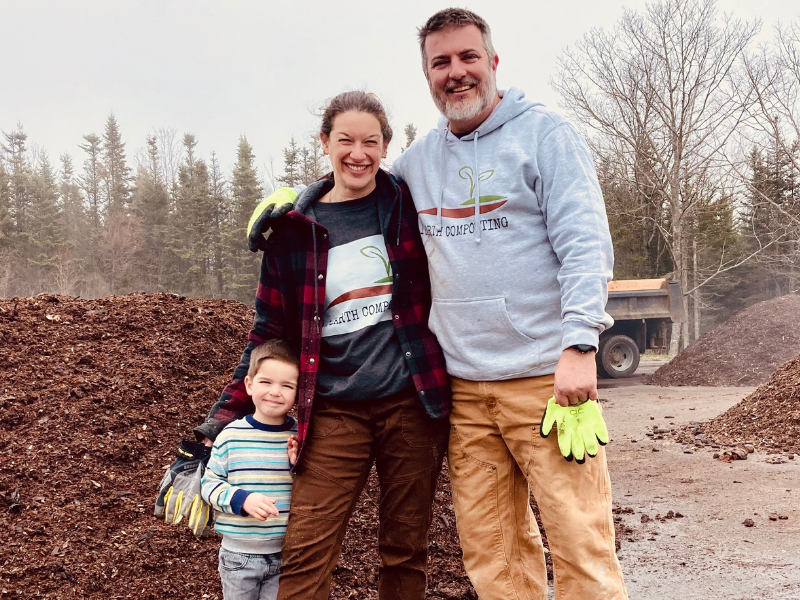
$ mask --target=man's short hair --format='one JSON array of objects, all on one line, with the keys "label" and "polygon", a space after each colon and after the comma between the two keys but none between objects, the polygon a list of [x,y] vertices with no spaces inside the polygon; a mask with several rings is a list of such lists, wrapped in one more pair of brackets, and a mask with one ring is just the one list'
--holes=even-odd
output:
[{"label": "man's short hair", "polygon": [[271,339],[253,349],[250,356],[250,361],[248,371],[248,375],[252,380],[256,375],[260,365],[264,360],[273,359],[298,367],[299,361],[297,354],[293,351],[287,343],[279,339]]},{"label": "man's short hair", "polygon": [[488,55],[490,61],[494,59],[496,53],[492,44],[490,27],[486,21],[476,14],[466,9],[454,8],[448,8],[440,11],[430,17],[423,27],[417,29],[422,59],[423,69],[427,77],[427,58],[425,44],[428,35],[439,31],[471,25],[475,25],[481,33],[484,47]]}]

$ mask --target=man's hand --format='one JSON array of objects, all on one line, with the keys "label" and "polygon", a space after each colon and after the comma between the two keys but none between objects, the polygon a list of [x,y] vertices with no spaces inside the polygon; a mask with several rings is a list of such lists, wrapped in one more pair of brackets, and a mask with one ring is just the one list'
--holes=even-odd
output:
[{"label": "man's hand", "polygon": [[250,493],[245,500],[243,504],[243,508],[248,515],[261,521],[266,521],[270,515],[275,516],[279,516],[279,512],[275,505],[275,501],[260,493]]},{"label": "man's hand", "polygon": [[598,396],[597,387],[597,369],[595,361],[595,352],[582,353],[572,348],[568,348],[563,351],[555,372],[554,395],[556,402],[562,406],[574,405],[590,399],[596,400]]},{"label": "man's hand", "polygon": [[294,466],[297,461],[299,445],[297,436],[293,435],[288,438],[287,445],[288,458],[291,465]]},{"label": "man's hand", "polygon": [[293,207],[297,194],[292,188],[284,187],[278,189],[257,205],[248,223],[248,246],[251,251],[266,250],[267,244],[264,235],[274,224],[278,220],[284,217]]}]

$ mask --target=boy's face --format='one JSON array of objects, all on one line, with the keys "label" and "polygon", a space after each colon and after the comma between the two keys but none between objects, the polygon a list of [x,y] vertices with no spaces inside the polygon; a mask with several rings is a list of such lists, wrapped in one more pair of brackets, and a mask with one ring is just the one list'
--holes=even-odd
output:
[{"label": "boy's face", "polygon": [[259,422],[270,425],[279,425],[285,423],[285,416],[291,409],[295,402],[299,372],[295,365],[274,359],[266,359],[260,362],[258,371],[251,381],[249,376],[245,377],[245,385],[247,392],[251,395],[255,408],[254,418]]}]

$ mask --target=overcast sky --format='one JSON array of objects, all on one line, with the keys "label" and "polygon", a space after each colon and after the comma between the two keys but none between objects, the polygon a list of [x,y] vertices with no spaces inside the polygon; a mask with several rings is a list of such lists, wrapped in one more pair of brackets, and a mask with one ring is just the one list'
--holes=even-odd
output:
[{"label": "overcast sky", "polygon": [[[200,156],[216,151],[227,174],[233,164],[239,136],[244,133],[254,147],[260,169],[274,156],[276,171],[282,172],[281,150],[292,135],[303,139],[316,130],[319,121],[313,114],[326,99],[344,90],[359,88],[377,93],[387,106],[396,137],[389,151],[389,159],[399,154],[405,123],[414,122],[420,134],[435,126],[438,117],[421,70],[415,31],[431,14],[451,3],[415,0],[377,1],[307,1],[111,0],[0,0],[4,50],[0,76],[0,131],[11,131],[19,121],[27,132],[29,143],[45,148],[54,163],[62,152],[70,152],[78,165],[82,164],[81,135],[92,132],[101,134],[105,120],[113,110],[119,122],[130,159],[143,147],[146,134],[158,126],[196,134]],[[488,20],[499,57],[498,86],[523,88],[528,97],[557,108],[558,97],[549,86],[558,53],[594,27],[611,28],[626,7],[643,10],[644,0],[585,0],[535,1],[474,0],[466,6]],[[718,8],[745,19],[763,18],[765,38],[779,18],[784,23],[800,17],[797,0],[719,0]]]}]

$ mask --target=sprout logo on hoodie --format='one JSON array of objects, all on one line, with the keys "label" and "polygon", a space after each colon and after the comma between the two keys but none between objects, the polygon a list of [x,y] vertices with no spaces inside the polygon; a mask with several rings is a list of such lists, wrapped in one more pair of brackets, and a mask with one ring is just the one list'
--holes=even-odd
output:
[{"label": "sprout logo on hoodie", "polygon": [[393,283],[383,235],[377,234],[334,247],[329,250],[324,319],[322,333],[322,337],[351,333],[384,321],[391,321],[391,302]]},{"label": "sprout logo on hoodie", "polygon": [[[469,181],[469,198],[460,204],[461,208],[446,208],[442,207],[441,212],[442,217],[457,219],[474,217],[475,213],[474,205],[476,200],[475,195],[476,184],[473,167],[468,166],[463,166],[458,173],[460,178]],[[481,195],[478,200],[480,207],[480,214],[485,214],[493,211],[504,205],[507,201],[507,197],[498,195]],[[486,181],[494,175],[494,169],[481,172],[478,177],[478,181]],[[423,210],[417,214],[434,215],[438,215],[438,209],[436,207]]]}]

